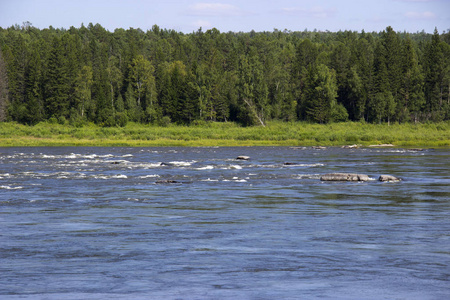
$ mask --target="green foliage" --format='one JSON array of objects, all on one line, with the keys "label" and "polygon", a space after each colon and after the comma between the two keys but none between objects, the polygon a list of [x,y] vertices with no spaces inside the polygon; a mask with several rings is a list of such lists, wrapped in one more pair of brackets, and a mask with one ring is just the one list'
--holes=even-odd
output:
[{"label": "green foliage", "polygon": [[354,122],[319,124],[296,122],[268,121],[265,127],[258,126],[248,127],[243,127],[233,122],[196,122],[195,126],[178,126],[166,124],[166,126],[147,125],[131,122],[119,124],[122,115],[118,115],[115,125],[109,126],[105,123],[100,126],[88,123],[70,125],[70,123],[60,124],[55,118],[54,123],[41,122],[33,126],[23,125],[13,122],[0,122],[0,146],[149,146],[262,146],[266,145],[277,146],[306,146],[319,145],[336,146],[352,144],[360,144],[364,146],[378,144],[391,143],[400,147],[450,147],[450,122],[420,124],[400,123],[384,124],[377,124]]},{"label": "green foliage", "polygon": [[346,109],[343,105],[344,104],[338,103],[340,104],[334,104],[332,107],[331,116],[331,120],[333,120],[335,122],[344,122],[348,120],[349,115]]},{"label": "green foliage", "polygon": [[306,112],[310,119],[322,123],[330,122],[335,114],[338,118],[342,118],[346,114],[341,111],[346,109],[342,106],[333,111],[334,107],[338,107],[336,104],[337,88],[335,72],[324,65],[321,64],[314,68],[312,67],[309,68],[305,89],[305,94]]},{"label": "green foliage", "polygon": [[448,32],[440,35],[436,29],[434,35],[398,33],[389,26],[381,33],[284,31],[239,33],[222,33],[215,29],[185,34],[155,26],[147,32],[137,29],[118,29],[111,33],[100,25],[91,23],[86,27],[63,29],[38,29],[29,24],[26,31],[16,26],[0,30],[0,121],[10,120],[32,125],[47,120],[65,120],[77,126],[91,122],[108,127],[125,126],[128,121],[146,124],[198,124],[203,121],[236,122],[248,126],[266,126],[272,120],[326,123],[349,120],[379,123],[440,121],[450,119],[450,49]]}]

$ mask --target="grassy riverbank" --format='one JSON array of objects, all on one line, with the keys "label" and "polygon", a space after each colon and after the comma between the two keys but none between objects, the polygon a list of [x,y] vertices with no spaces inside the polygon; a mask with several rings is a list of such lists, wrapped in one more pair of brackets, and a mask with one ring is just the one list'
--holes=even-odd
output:
[{"label": "grassy riverbank", "polygon": [[365,146],[377,144],[393,144],[399,147],[450,147],[450,122],[423,124],[374,124],[347,122],[321,125],[317,124],[298,123],[269,122],[266,127],[242,127],[234,123],[206,123],[195,126],[178,126],[172,125],[164,127],[131,123],[124,127],[101,127],[91,124],[80,127],[75,127],[68,125],[41,123],[34,126],[27,126],[14,123],[0,123],[0,146],[148,146],[317,146],[336,146],[358,144]]}]

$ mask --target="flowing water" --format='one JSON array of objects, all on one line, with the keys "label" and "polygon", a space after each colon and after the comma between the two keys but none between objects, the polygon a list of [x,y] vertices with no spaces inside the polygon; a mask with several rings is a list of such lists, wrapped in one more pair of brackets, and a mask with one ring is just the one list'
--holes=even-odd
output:
[{"label": "flowing water", "polygon": [[[0,299],[327,299],[450,299],[450,150],[375,149],[371,148],[351,149],[332,148],[322,149],[294,147],[176,148],[0,148]],[[332,172],[367,173],[373,180],[366,182],[320,182],[320,175]],[[376,180],[381,173],[402,177],[402,182],[381,183]],[[249,161],[235,160],[238,155],[251,156]]]}]

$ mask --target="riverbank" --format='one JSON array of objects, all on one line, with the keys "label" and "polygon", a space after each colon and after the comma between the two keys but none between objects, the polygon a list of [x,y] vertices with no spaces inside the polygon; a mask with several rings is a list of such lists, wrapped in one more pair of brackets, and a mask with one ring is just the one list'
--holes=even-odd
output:
[{"label": "riverbank", "polygon": [[359,145],[364,146],[384,144],[392,144],[397,147],[450,147],[450,122],[419,124],[372,124],[356,122],[351,122],[327,124],[312,124],[301,122],[290,123],[278,122],[269,122],[266,127],[242,127],[234,123],[216,123],[212,122],[194,126],[182,126],[170,125],[166,127],[130,123],[123,127],[102,127],[92,124],[77,127],[69,125],[42,123],[32,126],[28,126],[15,123],[0,123],[0,147],[27,146],[124,146],[128,147],[173,146],[327,146]]}]

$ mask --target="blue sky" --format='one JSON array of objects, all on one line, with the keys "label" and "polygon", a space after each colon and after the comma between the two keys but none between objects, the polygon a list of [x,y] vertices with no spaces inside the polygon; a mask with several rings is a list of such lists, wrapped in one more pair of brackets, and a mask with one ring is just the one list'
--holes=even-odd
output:
[{"label": "blue sky", "polygon": [[4,28],[28,21],[34,26],[42,29],[51,26],[58,28],[80,27],[83,22],[85,25],[98,23],[112,32],[116,28],[140,28],[145,31],[156,24],[162,28],[173,29],[187,33],[195,31],[201,27],[205,30],[215,27],[222,32],[235,31],[272,31],[272,29],[297,31],[310,30],[328,30],[381,31],[390,25],[397,31],[415,32],[424,30],[432,33],[436,26],[440,32],[450,29],[450,0],[378,0],[374,1],[326,0],[311,1],[297,0],[211,0],[158,0],[89,0],[0,0],[0,27]]}]

